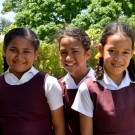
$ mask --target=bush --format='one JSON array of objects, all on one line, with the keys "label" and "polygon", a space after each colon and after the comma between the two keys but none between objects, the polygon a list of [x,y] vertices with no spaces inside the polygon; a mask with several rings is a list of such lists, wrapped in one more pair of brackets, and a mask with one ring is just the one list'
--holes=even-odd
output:
[{"label": "bush", "polygon": [[0,42],[0,74],[2,74],[4,70],[3,71],[4,68],[4,66],[3,63],[4,65],[3,60],[3,51],[2,50],[3,42]]},{"label": "bush", "polygon": [[58,47],[56,45],[52,44],[48,44],[41,42],[40,48],[40,52],[39,55],[37,59],[38,60],[34,62],[35,69],[36,67],[39,71],[43,71],[48,73],[58,78],[60,78],[66,74],[66,72],[62,67],[59,61],[59,56]]}]

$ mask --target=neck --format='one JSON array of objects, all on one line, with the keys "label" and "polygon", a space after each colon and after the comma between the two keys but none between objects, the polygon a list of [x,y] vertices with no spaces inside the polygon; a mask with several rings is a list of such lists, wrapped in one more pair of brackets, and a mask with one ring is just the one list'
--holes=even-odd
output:
[{"label": "neck", "polygon": [[120,85],[122,81],[125,76],[125,72],[121,75],[117,75],[114,77],[115,76],[111,77],[110,77],[118,87]]},{"label": "neck", "polygon": [[70,74],[74,80],[74,81],[76,84],[77,86],[79,84],[82,79],[86,76],[89,71],[86,67],[86,70],[84,72],[84,69],[82,73],[81,71],[79,74],[72,75]]}]

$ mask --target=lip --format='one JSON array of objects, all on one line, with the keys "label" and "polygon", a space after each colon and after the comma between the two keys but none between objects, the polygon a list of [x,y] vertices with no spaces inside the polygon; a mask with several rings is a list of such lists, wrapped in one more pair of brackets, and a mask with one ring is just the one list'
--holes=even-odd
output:
[{"label": "lip", "polygon": [[66,63],[64,64],[68,67],[72,67],[76,64],[74,63]]},{"label": "lip", "polygon": [[23,62],[17,62],[13,61],[14,64],[19,65],[21,65],[19,66],[26,64]]},{"label": "lip", "polygon": [[112,63],[113,67],[118,68],[122,67],[124,65],[120,64],[116,64]]}]

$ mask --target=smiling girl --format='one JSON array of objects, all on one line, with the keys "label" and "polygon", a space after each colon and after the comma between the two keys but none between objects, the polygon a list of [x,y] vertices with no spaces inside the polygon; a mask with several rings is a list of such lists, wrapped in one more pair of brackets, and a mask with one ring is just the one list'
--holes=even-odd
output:
[{"label": "smiling girl", "polygon": [[72,108],[80,113],[80,117],[81,135],[135,135],[135,69],[134,71],[135,65],[132,57],[134,50],[134,33],[130,27],[122,23],[116,22],[111,22],[105,29],[98,45],[98,49],[100,53],[98,63],[95,68],[95,76],[85,80],[80,86],[73,105]]},{"label": "smiling girl", "polygon": [[36,60],[38,56],[39,52],[39,44],[40,46],[39,40],[37,36],[31,29],[27,28],[16,28],[11,30],[5,35],[3,48],[4,56],[9,66],[8,70],[4,74],[0,76],[0,134],[3,135],[65,135],[64,127],[63,106],[62,95],[61,88],[56,78],[51,76],[46,73],[40,72],[33,67],[34,60]]},{"label": "smiling girl", "polygon": [[61,79],[60,79],[63,89],[64,109],[65,113],[66,133],[66,135],[80,135],[79,115],[80,114],[72,109],[71,109],[77,90],[83,80],[93,75],[94,72],[92,68],[91,67],[87,67],[87,62],[91,55],[90,44],[90,40],[89,36],[85,33],[85,31],[79,28],[67,28],[67,29],[63,31],[60,35],[59,40],[59,47],[60,57],[60,61],[65,70],[69,73]]}]

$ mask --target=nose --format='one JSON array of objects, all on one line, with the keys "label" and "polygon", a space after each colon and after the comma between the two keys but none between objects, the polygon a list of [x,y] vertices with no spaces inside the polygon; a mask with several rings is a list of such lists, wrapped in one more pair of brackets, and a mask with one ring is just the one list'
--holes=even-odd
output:
[{"label": "nose", "polygon": [[117,53],[114,58],[114,60],[118,61],[122,61],[123,60],[123,56],[119,53]]},{"label": "nose", "polygon": [[19,51],[16,55],[16,58],[19,59],[23,57],[23,53],[19,53]]},{"label": "nose", "polygon": [[71,56],[73,55],[69,54],[66,56],[66,60],[69,61],[71,61],[73,57]]}]

